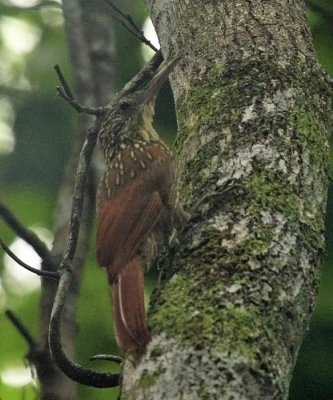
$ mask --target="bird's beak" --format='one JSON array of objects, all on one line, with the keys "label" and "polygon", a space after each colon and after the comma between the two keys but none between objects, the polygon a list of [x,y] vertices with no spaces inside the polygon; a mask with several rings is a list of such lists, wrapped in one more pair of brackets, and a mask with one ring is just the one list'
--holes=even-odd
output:
[{"label": "bird's beak", "polygon": [[180,59],[180,55],[166,64],[162,69],[162,70],[157,73],[146,87],[144,90],[144,96],[143,103],[148,103],[153,100],[154,100],[157,95],[165,82],[168,78],[169,74],[173,71],[176,65]]}]

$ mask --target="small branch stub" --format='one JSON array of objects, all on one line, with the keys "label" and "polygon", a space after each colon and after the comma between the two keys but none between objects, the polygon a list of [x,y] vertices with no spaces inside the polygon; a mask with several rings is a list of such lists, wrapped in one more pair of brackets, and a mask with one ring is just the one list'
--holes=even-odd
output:
[{"label": "small branch stub", "polygon": [[[158,52],[158,50],[144,35],[143,31],[139,28],[130,15],[124,13],[109,0],[105,0],[108,5],[121,17],[119,18],[113,14],[112,17],[118,22],[131,34],[143,43],[150,47],[154,52]],[[128,22],[129,26],[125,23]]]},{"label": "small branch stub", "polygon": [[98,107],[96,108],[84,106],[77,101],[74,97],[66,80],[59,66],[60,65],[55,65],[54,68],[56,72],[61,85],[60,87],[57,87],[57,91],[58,95],[64,99],[79,113],[84,113],[89,115],[98,116],[102,115],[106,113],[107,109],[106,107]]}]

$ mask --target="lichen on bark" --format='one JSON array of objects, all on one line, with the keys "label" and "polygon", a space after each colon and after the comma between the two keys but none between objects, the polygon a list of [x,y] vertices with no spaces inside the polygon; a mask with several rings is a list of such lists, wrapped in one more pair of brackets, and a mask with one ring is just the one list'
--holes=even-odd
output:
[{"label": "lichen on bark", "polygon": [[322,256],[324,252],[323,230],[328,174],[328,136],[331,125],[331,87],[325,74],[318,65],[314,53],[302,2],[294,0],[288,5],[282,0],[274,2],[256,2],[241,0],[224,2],[147,2],[160,37],[165,56],[171,53],[183,54],[171,80],[175,95],[179,130],[175,146],[179,173],[178,182],[179,200],[188,210],[199,201],[199,205],[192,211],[192,218],[177,239],[179,244],[161,264],[165,278],[153,297],[149,313],[149,322],[153,337],[146,354],[137,366],[125,364],[122,398],[137,399],[286,399],[295,360],[315,302]]}]

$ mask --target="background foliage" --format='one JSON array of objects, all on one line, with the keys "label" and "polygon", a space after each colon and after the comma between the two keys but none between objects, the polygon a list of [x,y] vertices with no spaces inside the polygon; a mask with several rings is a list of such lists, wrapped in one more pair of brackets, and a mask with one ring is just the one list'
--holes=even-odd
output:
[{"label": "background foliage", "polygon": [[[8,205],[25,225],[41,231],[41,227],[52,231],[54,211],[58,187],[62,178],[73,135],[76,131],[77,116],[56,94],[55,88],[58,83],[52,66],[59,64],[70,82],[71,72],[64,33],[60,4],[55,2],[30,0],[0,0],[0,201]],[[36,384],[30,377],[30,372],[24,374],[24,357],[27,351],[26,344],[4,315],[4,310],[10,308],[19,316],[35,335],[38,330],[38,277],[33,281],[19,269],[17,274],[9,273],[15,269],[0,255],[0,399],[7,400],[36,398]],[[332,246],[333,232],[332,196],[330,195],[327,222],[328,257],[322,275],[319,298],[309,331],[302,346],[291,387],[290,400],[333,400],[332,366],[333,362],[333,304],[331,297],[333,286]],[[90,355],[106,352],[115,354],[117,350],[113,334],[108,288],[104,274],[96,265],[94,250],[91,246],[80,299],[78,325],[77,360],[87,366]],[[308,14],[319,59],[323,67],[333,76],[333,6],[330,0],[313,0],[313,4],[308,6]],[[116,75],[118,87],[122,86],[137,70],[144,61],[141,44],[134,39],[118,24],[114,22],[116,54]],[[167,142],[171,145],[176,126],[170,89],[165,87],[158,101],[155,123]],[[116,389],[98,390],[80,386],[79,395],[82,400],[93,395],[95,400],[116,397]],[[121,7],[133,16],[139,24],[143,24],[146,17],[144,6],[133,7],[133,2],[123,1]],[[9,245],[16,240],[15,236],[0,219],[0,237]],[[38,261],[24,248],[19,255],[32,265]],[[148,279],[147,294],[152,289],[157,272],[152,271]],[[96,368],[107,370],[111,367],[106,363],[99,363]]]}]

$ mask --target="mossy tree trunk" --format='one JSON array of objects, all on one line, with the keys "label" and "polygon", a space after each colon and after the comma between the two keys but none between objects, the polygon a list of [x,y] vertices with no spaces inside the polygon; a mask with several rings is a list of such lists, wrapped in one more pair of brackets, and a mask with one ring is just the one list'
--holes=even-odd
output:
[{"label": "mossy tree trunk", "polygon": [[318,65],[305,13],[304,2],[299,0],[254,1],[250,0],[186,1],[147,0],[147,4],[160,39],[165,59],[180,53],[182,57],[171,79],[175,96],[179,130],[175,148],[179,171],[178,185],[180,201],[187,210],[201,199],[185,231],[178,238],[180,243],[163,263],[164,278],[152,301],[149,318],[153,339],[140,363],[135,368],[129,361],[125,365],[121,399],[286,399],[296,357],[314,307],[324,247],[323,231],[328,179],[328,135],[331,125],[331,90],[328,78]]}]

